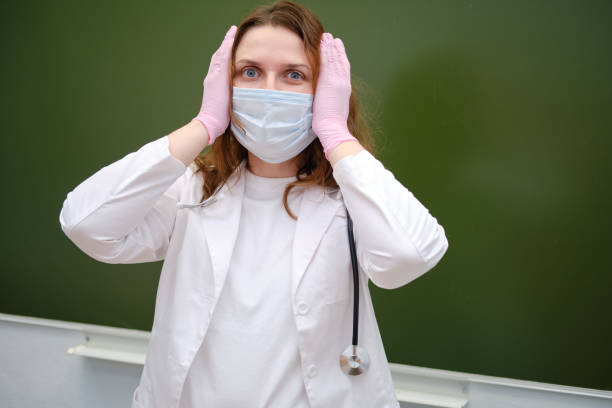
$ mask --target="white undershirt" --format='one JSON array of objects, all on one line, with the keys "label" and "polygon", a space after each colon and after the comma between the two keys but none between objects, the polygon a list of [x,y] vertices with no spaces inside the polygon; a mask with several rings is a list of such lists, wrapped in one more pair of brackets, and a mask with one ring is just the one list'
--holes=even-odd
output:
[{"label": "white undershirt", "polygon": [[[284,208],[282,198],[285,185],[297,178],[269,178],[257,176],[246,170],[245,191],[238,233],[227,277],[204,340],[194,360],[186,379],[179,408],[214,407],[291,408],[308,408],[309,404],[304,385],[297,341],[297,332],[291,301],[291,255],[296,221],[289,217]],[[291,210],[297,217],[302,196],[300,188],[293,188],[288,198]]]}]

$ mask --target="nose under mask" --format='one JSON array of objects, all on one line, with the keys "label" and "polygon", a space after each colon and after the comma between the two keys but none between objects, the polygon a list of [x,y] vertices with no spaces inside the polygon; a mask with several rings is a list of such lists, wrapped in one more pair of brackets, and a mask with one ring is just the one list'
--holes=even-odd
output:
[{"label": "nose under mask", "polygon": [[270,163],[280,163],[295,157],[311,143],[315,140],[316,136],[312,129],[312,111],[313,95],[294,92],[261,89],[233,87],[233,112],[244,128],[244,132],[231,120],[231,129],[234,135],[241,145],[259,158]]}]

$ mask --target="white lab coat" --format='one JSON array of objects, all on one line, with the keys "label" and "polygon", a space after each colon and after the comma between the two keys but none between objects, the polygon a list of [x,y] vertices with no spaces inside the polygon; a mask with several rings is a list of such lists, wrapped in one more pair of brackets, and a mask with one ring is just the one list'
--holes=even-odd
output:
[{"label": "white lab coat", "polygon": [[[369,152],[363,151],[356,155],[345,157],[335,165],[333,175],[341,189],[314,187],[305,188],[294,237],[292,256],[292,299],[305,387],[312,408],[399,408],[368,288],[368,279],[381,288],[392,289],[405,285],[434,267],[446,251],[448,244],[443,228],[422,204]],[[244,161],[218,194],[215,202],[207,207],[185,208],[180,205],[200,202],[202,191],[201,174],[194,174],[195,164],[187,166],[170,154],[168,137],[164,136],[145,145],[92,175],[68,194],[60,214],[60,223],[64,232],[80,249],[93,258],[105,263],[134,263],[164,260],[156,297],[153,327],[140,382],[133,395],[132,408],[173,408],[178,406],[184,382],[193,359],[203,340],[225,280],[240,220],[244,183]],[[371,364],[367,373],[357,376],[347,376],[340,370],[339,355],[351,343],[353,298],[352,279],[345,207],[353,219],[360,278],[359,344],[368,351]]]}]

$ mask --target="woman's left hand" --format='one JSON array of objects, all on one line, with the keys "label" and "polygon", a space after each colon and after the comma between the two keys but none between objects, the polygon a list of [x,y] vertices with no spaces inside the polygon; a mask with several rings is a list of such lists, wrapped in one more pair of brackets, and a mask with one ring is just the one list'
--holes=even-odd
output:
[{"label": "woman's left hand", "polygon": [[323,33],[320,49],[321,53],[321,65],[313,102],[313,112],[312,129],[319,138],[323,147],[325,155],[329,160],[328,153],[342,142],[358,140],[349,132],[347,123],[349,111],[349,104],[351,92],[350,65],[342,41],[338,38],[334,39],[330,33]]}]

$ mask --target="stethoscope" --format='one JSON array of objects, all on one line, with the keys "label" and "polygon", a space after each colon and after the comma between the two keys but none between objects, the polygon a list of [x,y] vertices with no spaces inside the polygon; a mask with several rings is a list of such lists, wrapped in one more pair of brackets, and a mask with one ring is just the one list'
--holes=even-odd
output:
[{"label": "stethoscope", "polygon": [[[353,277],[354,301],[353,308],[353,322],[352,343],[340,354],[340,366],[343,372],[348,375],[360,375],[368,370],[370,363],[369,356],[366,350],[358,345],[358,327],[359,305],[359,279],[353,230],[353,223],[347,209],[347,224],[349,245],[352,269]],[[200,203],[194,204],[187,204],[179,203],[178,208],[193,208],[198,207],[203,208],[215,202],[217,193],[222,189],[223,185],[222,183],[213,193],[210,197]]]},{"label": "stethoscope", "polygon": [[359,375],[367,371],[370,363],[368,354],[366,350],[358,345],[358,327],[359,305],[359,280],[356,256],[356,251],[353,233],[352,220],[347,209],[347,224],[349,244],[352,268],[353,276],[354,296],[353,315],[353,323],[352,344],[348,346],[340,356],[340,365],[343,372],[348,375]]}]

